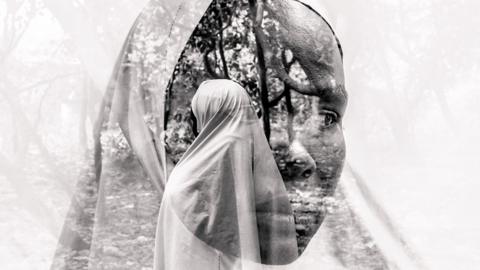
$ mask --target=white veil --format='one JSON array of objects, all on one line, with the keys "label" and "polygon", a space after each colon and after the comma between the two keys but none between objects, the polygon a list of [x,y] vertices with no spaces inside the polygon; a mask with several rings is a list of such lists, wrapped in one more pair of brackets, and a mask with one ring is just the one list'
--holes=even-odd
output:
[{"label": "white veil", "polygon": [[221,269],[251,269],[253,263],[280,265],[293,262],[298,255],[293,214],[284,184],[251,101],[245,89],[231,80],[210,80],[202,83],[192,100],[192,109],[197,119],[199,134],[170,175],[161,204],[156,237],[156,269],[189,269],[193,263],[197,269],[211,269],[221,265]]}]

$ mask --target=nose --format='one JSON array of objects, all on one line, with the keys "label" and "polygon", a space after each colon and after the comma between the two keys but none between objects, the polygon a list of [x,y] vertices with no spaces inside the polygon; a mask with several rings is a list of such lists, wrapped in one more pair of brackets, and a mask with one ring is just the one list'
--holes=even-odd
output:
[{"label": "nose", "polygon": [[315,162],[311,155],[307,151],[300,141],[295,138],[291,143],[289,147],[289,154],[287,162],[287,167],[289,171],[290,176],[294,178],[300,178],[307,179],[315,172],[316,168]]}]

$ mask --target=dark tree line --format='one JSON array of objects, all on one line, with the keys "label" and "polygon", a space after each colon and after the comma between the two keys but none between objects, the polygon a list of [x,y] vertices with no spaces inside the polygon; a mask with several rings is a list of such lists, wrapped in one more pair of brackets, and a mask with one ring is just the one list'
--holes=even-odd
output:
[{"label": "dark tree line", "polygon": [[[251,1],[214,0],[193,33],[176,67],[168,92],[167,122],[169,114],[175,115],[174,111],[177,107],[188,106],[189,99],[202,80],[210,78],[216,79],[221,78],[232,79],[242,84],[250,93],[262,119],[265,133],[268,139],[271,135],[271,114],[277,112],[271,109],[280,105],[287,114],[288,122],[287,127],[290,141],[293,140],[293,119],[296,112],[292,99],[305,103],[307,95],[319,95],[314,86],[309,83],[302,64],[285,41],[290,38],[281,33],[281,26],[278,19],[288,6],[275,6],[265,1]],[[295,45],[295,40],[289,42]],[[296,93],[293,97],[291,91]]]}]

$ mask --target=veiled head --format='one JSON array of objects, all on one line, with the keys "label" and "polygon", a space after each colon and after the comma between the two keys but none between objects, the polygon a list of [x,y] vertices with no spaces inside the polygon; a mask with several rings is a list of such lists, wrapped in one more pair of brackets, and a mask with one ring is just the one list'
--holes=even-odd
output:
[{"label": "veiled head", "polygon": [[[250,98],[244,88],[237,83],[226,79],[219,79],[215,80],[207,80],[202,83],[193,97],[191,104],[193,114],[196,118],[198,132],[210,121],[215,121],[220,122],[230,118],[242,116],[241,111],[246,109],[251,106]],[[253,114],[250,118],[254,119]]]}]

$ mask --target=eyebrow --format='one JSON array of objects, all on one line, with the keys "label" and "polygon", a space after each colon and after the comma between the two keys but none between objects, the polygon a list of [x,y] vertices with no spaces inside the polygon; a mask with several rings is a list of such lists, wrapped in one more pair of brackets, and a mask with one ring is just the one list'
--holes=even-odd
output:
[{"label": "eyebrow", "polygon": [[346,90],[345,86],[342,82],[342,84],[337,84],[334,88],[330,87],[317,90],[318,95],[314,95],[320,98],[321,107],[333,110],[342,116],[346,108],[348,101],[348,94]]}]

